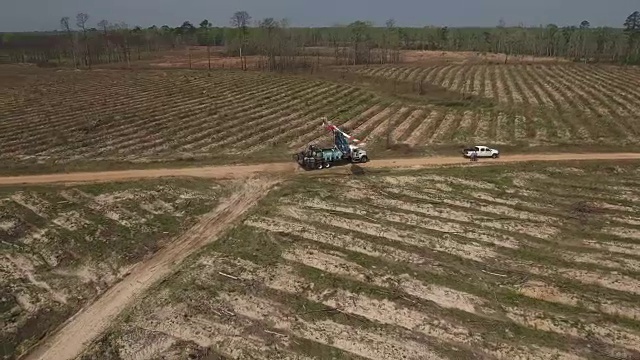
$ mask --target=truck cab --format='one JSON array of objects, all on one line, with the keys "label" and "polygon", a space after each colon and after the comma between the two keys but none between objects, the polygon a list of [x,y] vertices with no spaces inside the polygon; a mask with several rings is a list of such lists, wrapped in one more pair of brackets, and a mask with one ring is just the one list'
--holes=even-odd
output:
[{"label": "truck cab", "polygon": [[368,158],[366,150],[364,150],[354,145],[349,145],[350,151],[350,157],[352,162],[359,162],[364,163],[368,161]]}]

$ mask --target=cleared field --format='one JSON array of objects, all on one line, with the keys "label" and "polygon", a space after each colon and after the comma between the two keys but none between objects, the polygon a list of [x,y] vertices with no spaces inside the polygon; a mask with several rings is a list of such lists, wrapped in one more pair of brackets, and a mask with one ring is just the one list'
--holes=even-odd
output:
[{"label": "cleared field", "polygon": [[[350,118],[364,111],[380,101],[372,93],[350,86],[301,78],[248,72],[216,71],[209,76],[205,72],[157,71],[125,72],[119,71],[94,71],[90,72],[57,72],[29,82],[27,86],[3,90],[0,113],[0,160],[19,160],[67,162],[77,160],[138,160],[204,157],[227,157],[231,154],[262,154],[275,146],[281,145],[311,131],[321,132],[320,116]],[[289,158],[285,151],[281,156]]]},{"label": "cleared field", "polygon": [[426,67],[386,66],[359,69],[360,74],[377,77],[430,83],[456,92],[488,98],[496,101],[504,111],[493,117],[499,134],[503,126],[507,126],[507,132],[518,139],[529,139],[541,142],[554,141],[591,143],[598,142],[610,142],[637,143],[640,138],[640,123],[637,118],[640,107],[640,78],[636,70],[610,66],[517,64],[509,65],[483,64],[451,64]]},{"label": "cleared field", "polygon": [[84,354],[83,359],[114,358],[219,358],[301,359],[312,358],[357,359],[594,359],[607,358],[630,359],[640,356],[640,280],[639,164],[635,163],[609,163],[533,165],[448,169],[403,173],[386,172],[351,178],[300,179],[270,194],[243,224],[190,260],[178,272],[154,289]]},{"label": "cleared field", "polygon": [[229,189],[224,183],[190,180],[155,180],[145,182],[91,185],[72,187],[28,187],[17,189],[0,188],[0,358],[11,359],[17,357],[36,341],[123,278],[135,264],[161,248],[169,241],[195,223],[199,216],[212,210]]},{"label": "cleared field", "polygon": [[[385,96],[365,87],[303,77],[250,72],[218,70],[211,72],[173,70],[163,71],[152,70],[134,71],[99,70],[87,72],[39,70],[30,75],[12,68],[0,71],[0,107],[0,163],[5,169],[61,167],[94,164],[138,163],[163,161],[266,162],[290,160],[290,154],[312,142],[331,143],[331,136],[321,125],[320,117],[325,116],[372,146],[372,151],[384,156],[381,151],[402,143],[421,152],[433,145],[456,146],[472,143],[520,145],[595,144],[613,145],[636,144],[640,129],[637,119],[632,119],[632,110],[640,101],[628,95],[639,91],[631,88],[628,93],[619,95],[628,104],[614,118],[583,116],[587,112],[552,99],[555,93],[546,93],[551,107],[533,106],[524,100],[540,97],[511,96],[512,106],[482,106],[472,103],[429,104]],[[506,89],[501,77],[482,78],[470,86],[461,80],[461,74],[494,74],[505,67],[482,65],[451,65],[447,67],[415,68],[373,68],[362,71],[370,75],[424,80],[439,84],[449,81],[452,91],[468,85],[470,90],[487,82],[483,89]],[[508,67],[514,74],[527,73],[543,67],[523,67]],[[571,100],[578,96],[564,95]]]}]

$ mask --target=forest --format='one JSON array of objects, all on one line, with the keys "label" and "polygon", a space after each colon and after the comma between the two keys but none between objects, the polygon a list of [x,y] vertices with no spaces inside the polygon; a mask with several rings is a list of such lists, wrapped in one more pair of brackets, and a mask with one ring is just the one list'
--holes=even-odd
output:
[{"label": "forest", "polygon": [[554,24],[539,27],[509,26],[502,19],[494,28],[398,27],[392,18],[380,27],[368,21],[358,20],[343,26],[317,28],[291,27],[286,19],[267,18],[255,20],[245,11],[238,11],[231,16],[229,24],[216,26],[206,19],[196,24],[186,21],[176,28],[167,25],[144,28],[123,23],[112,23],[106,20],[93,21],[88,14],[80,13],[74,18],[62,17],[59,28],[50,32],[0,33],[0,63],[34,63],[44,67],[65,65],[90,68],[93,64],[124,63],[151,57],[160,51],[194,45],[223,48],[226,55],[243,57],[253,55],[264,55],[266,70],[279,70],[309,66],[314,56],[330,56],[335,64],[393,63],[399,61],[398,50],[472,51],[479,53],[507,53],[506,62],[510,57],[525,56],[559,57],[582,62],[603,62],[625,64],[640,64],[640,11],[634,11],[621,21],[622,28],[592,27],[587,19],[574,26],[560,27]]}]

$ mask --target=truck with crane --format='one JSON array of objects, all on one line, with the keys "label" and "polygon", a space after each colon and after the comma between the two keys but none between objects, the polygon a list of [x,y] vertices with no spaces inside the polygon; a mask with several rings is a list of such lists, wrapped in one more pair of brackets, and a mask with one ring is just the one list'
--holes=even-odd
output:
[{"label": "truck with crane", "polygon": [[366,163],[369,159],[366,151],[359,146],[348,143],[351,141],[362,145],[361,141],[346,133],[334,125],[323,121],[323,126],[333,133],[334,141],[334,146],[330,148],[323,148],[310,144],[307,149],[295,154],[296,160],[300,166],[307,170],[328,168],[335,165],[350,163]]}]

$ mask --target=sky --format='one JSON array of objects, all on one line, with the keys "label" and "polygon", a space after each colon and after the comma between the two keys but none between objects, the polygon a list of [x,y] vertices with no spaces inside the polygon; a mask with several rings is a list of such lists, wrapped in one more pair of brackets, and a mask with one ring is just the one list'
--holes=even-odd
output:
[{"label": "sky", "polygon": [[60,17],[69,16],[72,20],[78,12],[88,13],[90,26],[95,26],[102,18],[112,22],[124,22],[132,26],[170,25],[178,26],[187,20],[197,25],[205,18],[219,26],[229,26],[229,19],[235,11],[246,10],[254,20],[270,17],[278,19],[287,18],[292,26],[330,26],[336,24],[345,24],[357,20],[369,20],[381,26],[388,18],[395,18],[397,26],[495,26],[502,17],[508,25],[536,26],[541,24],[576,25],[586,19],[594,26],[608,26],[621,27],[626,17],[632,12],[640,9],[640,0],[413,0],[198,0],[0,0],[0,31],[40,31],[58,29]]}]

